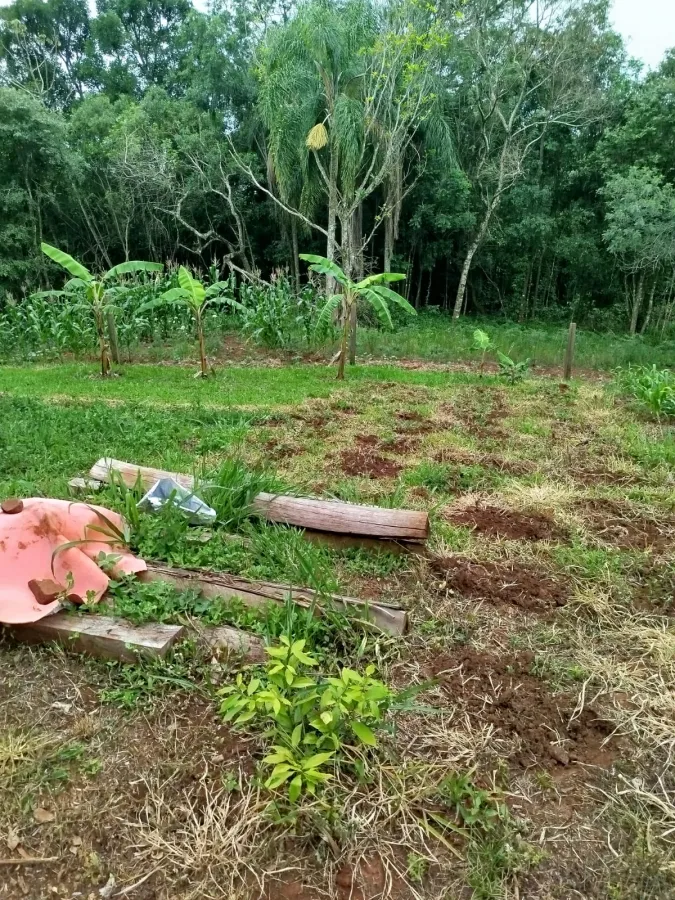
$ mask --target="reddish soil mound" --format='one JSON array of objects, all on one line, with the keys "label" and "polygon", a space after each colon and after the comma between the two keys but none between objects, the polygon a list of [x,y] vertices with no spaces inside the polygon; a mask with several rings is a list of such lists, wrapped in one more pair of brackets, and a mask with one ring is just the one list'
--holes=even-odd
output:
[{"label": "reddish soil mound", "polygon": [[378,437],[374,435],[368,435],[360,434],[355,437],[356,442],[359,446],[366,447],[374,447],[378,445],[379,441]]},{"label": "reddish soil mound", "polygon": [[632,518],[627,515],[628,510],[619,502],[607,499],[580,500],[577,505],[590,521],[597,537],[620,548],[642,550],[651,548],[659,552],[675,547],[675,521],[659,523],[641,518]]},{"label": "reddish soil mound", "polygon": [[404,455],[408,453],[413,452],[420,446],[420,439],[414,436],[406,437],[401,436],[392,441],[380,443],[380,449],[385,452],[389,452]]},{"label": "reddish soil mound", "polygon": [[269,457],[274,460],[281,460],[296,455],[300,452],[299,448],[293,445],[281,442],[274,439],[272,439],[263,445]]},{"label": "reddish soil mound", "polygon": [[513,605],[528,610],[546,611],[565,604],[568,598],[568,588],[554,579],[527,567],[515,564],[509,565],[489,562],[477,563],[463,557],[437,557],[431,561],[431,569],[442,577],[452,589],[466,598],[478,600],[486,600],[493,603]]},{"label": "reddish soil mound", "polygon": [[545,540],[558,540],[565,536],[550,518],[543,515],[528,515],[511,510],[506,510],[491,506],[481,506],[477,504],[465,509],[447,514],[446,519],[454,524],[466,526],[480,533],[509,539],[534,541]]},{"label": "reddish soil mound", "polygon": [[397,418],[403,421],[409,421],[416,422],[429,421],[422,414],[417,411],[408,411],[404,410],[396,413]]},{"label": "reddish soil mound", "polygon": [[522,767],[536,766],[546,768],[577,762],[599,765],[610,765],[613,755],[612,750],[601,745],[612,730],[611,725],[602,721],[592,709],[586,708],[573,722],[569,723],[575,704],[573,699],[564,695],[552,696],[543,681],[530,673],[535,654],[523,652],[501,658],[497,656],[466,648],[458,648],[456,652],[438,657],[429,665],[429,674],[436,677],[453,704],[458,702],[469,716],[483,724],[490,723],[504,736],[517,737],[519,745],[510,760]]},{"label": "reddish soil mound", "polygon": [[401,470],[403,466],[388,458],[380,455],[368,446],[344,451],[339,454],[341,468],[344,473],[351,476],[365,476],[373,479],[395,477]]}]

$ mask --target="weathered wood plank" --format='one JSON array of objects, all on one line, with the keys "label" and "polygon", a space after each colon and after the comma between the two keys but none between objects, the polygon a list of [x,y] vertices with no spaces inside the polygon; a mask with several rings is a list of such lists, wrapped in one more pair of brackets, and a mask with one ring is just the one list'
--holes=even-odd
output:
[{"label": "weathered wood plank", "polygon": [[[319,532],[392,540],[418,542],[425,541],[429,535],[429,517],[426,511],[394,509],[348,503],[335,500],[323,500],[262,493],[253,500],[253,512],[270,521],[291,525]],[[108,482],[119,476],[127,486],[134,486],[139,476],[143,486],[147,491],[159,478],[170,477],[190,490],[194,489],[194,479],[189,475],[140,466],[109,458],[104,458],[97,461],[90,471],[90,478]]]},{"label": "weathered wood plank", "polygon": [[17,640],[29,643],[40,643],[55,641],[72,650],[101,658],[134,662],[140,657],[163,657],[174,642],[184,634],[186,628],[179,626],[153,623],[140,626],[134,626],[122,620],[104,616],[75,616],[60,612],[30,624],[13,626],[9,630]]},{"label": "weathered wood plank", "polygon": [[406,510],[360,505],[334,500],[322,500],[261,493],[253,501],[254,512],[271,521],[298,526],[303,528],[340,534],[349,534],[398,540],[425,541],[429,534],[429,517],[425,511]]},{"label": "weathered wood plank", "polygon": [[129,487],[135,487],[139,474],[142,487],[148,491],[157,481],[163,478],[171,478],[190,491],[194,488],[194,478],[188,475],[149,467],[141,466],[110,458],[102,458],[97,461],[91,469],[89,474],[91,479],[109,483],[116,477],[120,478]]},{"label": "weathered wood plank", "polygon": [[[195,589],[206,599],[223,598],[236,598],[250,606],[263,606],[270,603],[284,603],[288,597],[300,605],[307,607],[317,604],[317,612],[321,607],[321,601],[312,590],[304,588],[294,588],[271,582],[254,581],[226,574],[174,568],[149,563],[147,572],[139,573],[138,578],[143,582],[162,581],[171,583],[180,589]],[[407,614],[404,610],[379,603],[369,603],[359,599],[341,596],[331,596],[330,601],[338,609],[368,620],[384,631],[394,634],[403,634],[407,628]]]}]

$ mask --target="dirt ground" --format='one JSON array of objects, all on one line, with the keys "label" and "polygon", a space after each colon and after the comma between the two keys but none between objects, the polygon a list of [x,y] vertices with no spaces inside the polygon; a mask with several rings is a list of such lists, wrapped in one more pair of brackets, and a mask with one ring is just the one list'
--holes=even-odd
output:
[{"label": "dirt ground", "polygon": [[[421,690],[383,734],[370,779],[337,781],[323,798],[307,803],[295,818],[275,820],[259,776],[264,740],[222,724],[215,692],[239,667],[236,658],[222,660],[197,652],[157,669],[115,666],[48,647],[26,648],[8,636],[0,638],[0,899],[7,900],[59,898],[154,900],[372,900],[388,897],[398,900],[666,900],[675,896],[675,630],[675,484],[671,467],[654,452],[667,437],[660,425],[637,419],[595,379],[564,392],[544,378],[516,386],[478,382],[441,387],[360,381],[251,426],[244,440],[249,461],[271,465],[288,483],[344,499],[429,510],[433,526],[428,546],[399,558],[334,553],[342,593],[398,602],[410,612],[411,631],[400,639],[380,638],[372,644],[382,679],[399,690]],[[508,812],[508,824],[489,820],[496,797]]]}]

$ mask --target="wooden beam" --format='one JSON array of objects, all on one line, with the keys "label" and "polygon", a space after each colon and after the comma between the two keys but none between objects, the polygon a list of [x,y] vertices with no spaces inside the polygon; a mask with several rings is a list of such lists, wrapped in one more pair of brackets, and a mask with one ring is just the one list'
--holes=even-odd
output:
[{"label": "wooden beam", "polygon": [[171,478],[179,484],[189,490],[194,490],[194,477],[181,473],[177,473],[164,470],[141,466],[110,458],[102,458],[97,461],[91,469],[89,474],[91,479],[103,482],[111,483],[116,477],[121,479],[128,487],[134,487],[139,477],[143,488],[147,491],[159,480],[163,478]]},{"label": "wooden beam", "polygon": [[[253,513],[268,520],[321,532],[400,541],[422,542],[429,537],[429,516],[425,511],[395,509],[347,503],[335,500],[322,500],[261,493],[253,500]],[[143,487],[147,490],[160,478],[170,477],[189,490],[194,489],[194,479],[188,475],[140,466],[109,458],[104,458],[97,461],[90,471],[90,478],[111,483],[118,476],[128,487],[133,487],[139,478]]]},{"label": "wooden beam", "polygon": [[271,582],[254,581],[226,574],[166,567],[149,563],[147,571],[138,574],[138,579],[145,582],[162,581],[173,584],[178,588],[195,590],[208,599],[222,598],[226,599],[237,598],[247,605],[257,607],[273,603],[283,604],[289,596],[297,604],[306,607],[315,605],[318,613],[326,602],[333,604],[338,610],[370,621],[383,631],[393,634],[403,634],[407,628],[407,614],[404,610],[379,603],[370,603],[354,598],[334,595],[326,599],[318,598],[315,592],[306,588],[294,588]]},{"label": "wooden beam", "polygon": [[184,635],[185,627],[154,623],[135,627],[125,621],[105,616],[76,616],[60,612],[30,624],[11,626],[10,632],[17,640],[33,644],[55,641],[67,648],[101,658],[133,662],[141,657],[163,657],[174,642]]},{"label": "wooden beam", "polygon": [[311,499],[261,493],[253,501],[254,512],[268,520],[314,530],[395,540],[424,541],[429,537],[429,517],[425,511],[404,510],[347,503],[335,500]]}]

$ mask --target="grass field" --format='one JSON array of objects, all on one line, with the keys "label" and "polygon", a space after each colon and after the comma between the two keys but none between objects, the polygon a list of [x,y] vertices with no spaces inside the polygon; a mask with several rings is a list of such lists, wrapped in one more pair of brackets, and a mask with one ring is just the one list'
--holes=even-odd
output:
[{"label": "grass field", "polygon": [[[6,637],[0,641],[0,839],[6,856],[56,857],[51,863],[2,868],[7,898],[71,897],[122,896],[147,900],[406,899],[665,900],[675,895],[675,628],[675,433],[669,423],[652,421],[599,380],[574,382],[564,391],[553,378],[530,378],[515,386],[470,372],[358,366],[343,385],[319,365],[263,365],[222,368],[212,380],[194,380],[188,367],[137,365],[104,382],[90,364],[0,368],[0,496],[67,496],[67,481],[105,455],[208,477],[237,478],[250,492],[272,485],[303,494],[430,511],[432,535],[425,552],[400,555],[314,546],[295,531],[239,517],[213,529],[190,528],[176,515],[134,517],[132,547],[145,557],[401,604],[410,612],[411,632],[395,639],[337,616],[315,621],[289,608],[257,615],[229,605],[121,583],[112,593],[113,610],[135,621],[232,623],[276,642],[281,634],[304,637],[322,672],[373,665],[376,676],[394,692],[415,688],[389,710],[376,747],[350,748],[323,790],[294,804],[264,785],[264,756],[271,740],[252,724],[235,730],[219,716],[217,691],[235,679],[236,659],[216,659],[192,639],[161,663],[128,665],[96,661],[47,647],[27,648]],[[134,497],[107,487],[95,501],[122,510]]]}]

